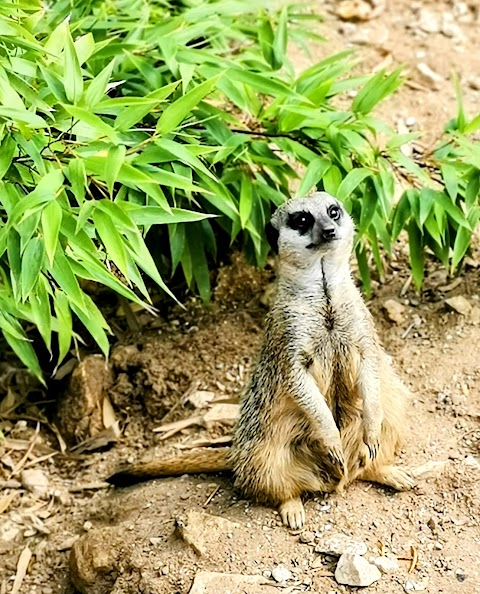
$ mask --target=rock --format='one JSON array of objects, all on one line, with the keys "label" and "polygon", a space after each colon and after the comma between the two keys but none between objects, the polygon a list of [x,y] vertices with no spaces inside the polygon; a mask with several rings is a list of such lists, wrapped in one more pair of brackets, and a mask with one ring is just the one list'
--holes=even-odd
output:
[{"label": "rock", "polygon": [[395,573],[399,568],[399,564],[396,558],[389,557],[385,556],[374,558],[373,562],[376,567],[384,574]]},{"label": "rock", "polygon": [[427,589],[428,585],[428,580],[425,580],[421,582],[415,582],[409,581],[405,582],[404,586],[404,590],[408,593],[414,591],[422,591]]},{"label": "rock", "polygon": [[[21,531],[21,526],[14,522],[10,520],[4,520],[0,525],[0,543],[10,543],[15,540]],[[2,551],[3,547],[0,545],[0,554]],[[11,544],[8,544],[7,549],[11,547]]]},{"label": "rock", "polygon": [[412,475],[416,478],[423,478],[421,479],[434,478],[440,476],[444,472],[446,467],[449,462],[448,460],[443,460],[441,461],[429,461],[422,465],[415,468],[411,471]]},{"label": "rock", "polygon": [[463,462],[465,466],[478,470],[480,470],[480,461],[475,458],[474,456],[470,455],[465,458]]},{"label": "rock", "polygon": [[347,21],[352,20],[365,21],[372,18],[372,4],[363,0],[342,0],[336,9],[336,13],[339,18]]},{"label": "rock", "polygon": [[457,569],[455,572],[455,576],[458,581],[461,582],[465,581],[467,579],[467,575],[464,570],[460,569]]},{"label": "rock", "polygon": [[466,316],[472,311],[472,306],[468,300],[464,296],[458,295],[445,300],[446,305],[451,309],[462,315]]},{"label": "rock", "polygon": [[215,393],[211,391],[201,390],[195,390],[188,398],[188,402],[196,408],[205,408],[215,397]]},{"label": "rock", "polygon": [[334,556],[340,556],[344,554],[363,555],[367,552],[367,545],[363,542],[352,538],[341,533],[336,533],[331,535],[320,543],[315,548],[315,552],[321,553]]},{"label": "rock", "polygon": [[49,494],[49,478],[39,469],[28,469],[21,472],[20,479],[23,487],[38,497],[43,498],[48,498]]},{"label": "rock", "polygon": [[387,299],[383,304],[383,308],[385,311],[389,320],[397,324],[402,324],[405,320],[405,313],[406,309],[405,306],[393,299]]},{"label": "rock", "polygon": [[478,91],[480,90],[480,77],[474,76],[473,76],[469,78],[467,82],[468,86],[472,89]]},{"label": "rock", "polygon": [[213,546],[217,548],[232,539],[228,535],[234,535],[236,531],[240,528],[239,524],[220,517],[211,515],[205,512],[190,510],[186,515],[177,519],[177,528],[180,535],[186,544],[191,545],[199,555],[207,555],[210,547]]},{"label": "rock", "polygon": [[376,566],[370,563],[362,556],[353,554],[345,553],[339,559],[335,572],[335,579],[338,583],[351,586],[361,587],[365,587],[369,586],[381,578],[381,572]]},{"label": "rock", "polygon": [[92,355],[84,358],[74,370],[65,393],[61,397],[58,404],[56,414],[57,425],[62,435],[72,444],[81,442],[97,435],[105,429],[104,420],[104,401],[106,397],[106,391],[112,382],[111,372],[103,356],[97,355]]},{"label": "rock", "polygon": [[444,22],[442,25],[442,33],[447,37],[452,38],[457,40],[461,40],[463,36],[462,30],[456,23],[452,22]]},{"label": "rock", "polygon": [[105,527],[101,529],[93,529],[74,543],[69,560],[71,581],[81,594],[110,594],[117,578],[118,572],[118,562],[120,558],[123,543],[123,539],[115,528]]},{"label": "rock", "polygon": [[480,307],[476,306],[473,306],[470,313],[470,322],[475,325],[479,325],[480,323]]},{"label": "rock", "polygon": [[419,12],[417,25],[423,32],[428,33],[438,33],[440,30],[440,25],[441,27],[439,16],[431,10],[423,8]]},{"label": "rock", "polygon": [[278,588],[265,583],[265,578],[260,575],[246,575],[199,571],[195,576],[192,586],[190,590],[189,594],[224,594],[227,592],[230,594],[256,593],[261,594],[278,594]]},{"label": "rock", "polygon": [[272,578],[278,583],[284,583],[292,578],[292,573],[289,569],[282,565],[277,565],[272,571]]},{"label": "rock", "polygon": [[444,81],[443,77],[436,72],[431,69],[426,63],[422,62],[417,64],[417,68],[422,77],[425,82],[429,84],[432,89],[437,90],[439,89],[441,85]]},{"label": "rock", "polygon": [[315,536],[313,532],[311,531],[305,531],[301,533],[299,538],[300,542],[306,544],[313,543]]}]

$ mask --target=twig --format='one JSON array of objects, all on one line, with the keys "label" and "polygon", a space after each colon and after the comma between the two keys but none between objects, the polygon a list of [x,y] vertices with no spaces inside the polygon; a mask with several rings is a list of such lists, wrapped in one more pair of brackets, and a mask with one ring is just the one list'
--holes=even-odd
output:
[{"label": "twig", "polygon": [[415,327],[416,323],[415,321],[412,321],[404,332],[401,336],[402,339],[405,339],[414,327]]},{"label": "twig", "polygon": [[37,425],[36,428],[35,433],[32,439],[29,447],[25,454],[19,462],[14,468],[11,473],[9,478],[11,478],[19,473],[28,459],[34,448],[37,440],[40,428],[40,422],[37,421]]},{"label": "twig", "polygon": [[203,506],[205,508],[207,507],[219,490],[220,489],[220,485],[217,485],[205,502]]},{"label": "twig", "polygon": [[45,455],[41,456],[30,461],[24,465],[24,469],[28,468],[42,462],[47,460],[59,454],[61,452],[56,451]]}]

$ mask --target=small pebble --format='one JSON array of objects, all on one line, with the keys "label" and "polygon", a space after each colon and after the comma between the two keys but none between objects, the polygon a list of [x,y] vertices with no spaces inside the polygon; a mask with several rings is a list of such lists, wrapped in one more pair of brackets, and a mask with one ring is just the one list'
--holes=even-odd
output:
[{"label": "small pebble", "polygon": [[291,571],[289,569],[282,565],[277,565],[272,571],[272,578],[278,583],[283,583],[291,579],[292,575]]},{"label": "small pebble", "polygon": [[92,529],[93,525],[91,521],[85,521],[83,525],[83,529],[86,531],[88,531]]},{"label": "small pebble", "polygon": [[299,538],[300,542],[305,544],[312,543],[314,540],[314,533],[310,531],[305,531],[301,533]]}]

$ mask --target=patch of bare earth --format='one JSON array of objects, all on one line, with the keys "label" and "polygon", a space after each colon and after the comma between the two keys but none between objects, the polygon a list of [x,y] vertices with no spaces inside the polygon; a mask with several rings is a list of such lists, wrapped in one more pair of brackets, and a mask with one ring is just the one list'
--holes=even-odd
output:
[{"label": "patch of bare earth", "polygon": [[[400,248],[382,284],[377,284],[369,305],[386,348],[412,392],[407,439],[401,463],[424,470],[413,492],[397,493],[368,483],[355,483],[342,495],[319,496],[306,501],[306,529],[299,535],[282,528],[277,512],[241,499],[233,489],[228,475],[169,478],[119,491],[107,490],[102,481],[123,461],[151,455],[166,456],[200,442],[221,441],[231,433],[230,419],[205,415],[216,406],[236,402],[259,345],[266,308],[262,301],[272,273],[255,271],[236,260],[221,271],[213,304],[206,308],[191,300],[185,313],[175,309],[165,321],[142,316],[143,334],[114,347],[105,383],[95,381],[76,403],[87,402],[91,422],[77,427],[86,443],[77,451],[60,453],[58,440],[44,423],[36,433],[36,408],[27,408],[26,421],[4,420],[0,426],[5,437],[0,446],[0,593],[33,594],[73,593],[70,565],[77,585],[87,593],[146,594],[197,593],[350,592],[351,588],[337,584],[333,576],[338,558],[328,554],[327,540],[332,534],[343,533],[368,546],[366,559],[384,556],[397,559],[399,566],[370,586],[368,591],[384,594],[414,591],[477,594],[479,574],[480,518],[480,312],[478,255],[471,259],[459,279],[449,279],[439,267],[430,265],[423,293],[418,297],[409,284],[405,255]],[[474,106],[480,96],[475,82],[480,58],[475,32],[478,21],[477,3],[409,2],[387,2],[376,19],[352,23],[327,13],[328,42],[313,49],[316,59],[355,42],[371,67],[383,60],[408,64],[413,83],[400,91],[382,108],[381,115],[393,123],[412,116],[433,140],[441,132],[440,123],[455,112],[453,89],[448,77],[453,66],[465,83],[467,105]],[[122,431],[89,442],[89,432],[110,414],[109,402]],[[193,417],[197,421],[166,438],[154,428]],[[441,29],[428,32],[419,28],[421,10],[429,10]],[[417,64],[421,60],[443,78],[434,85],[420,76]],[[452,13],[459,30],[452,37],[443,32],[444,13]],[[13,396],[9,393],[0,405],[8,412]],[[243,583],[234,574],[254,577]],[[304,66],[303,58],[295,56],[296,65]],[[339,2],[319,7],[337,9]],[[51,400],[59,396],[52,386]],[[225,574],[214,578],[208,572]]]}]

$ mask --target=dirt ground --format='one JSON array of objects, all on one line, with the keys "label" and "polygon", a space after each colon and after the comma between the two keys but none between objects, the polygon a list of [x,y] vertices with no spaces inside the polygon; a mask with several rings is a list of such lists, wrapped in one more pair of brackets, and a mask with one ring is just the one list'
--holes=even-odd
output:
[{"label": "dirt ground", "polygon": [[[306,528],[300,535],[282,527],[277,512],[241,499],[226,475],[169,478],[117,491],[107,489],[103,481],[121,462],[153,454],[163,457],[195,444],[228,438],[232,427],[224,408],[224,421],[208,421],[208,412],[220,404],[235,405],[260,342],[272,270],[254,271],[236,257],[220,271],[213,303],[205,308],[192,298],[185,312],[174,308],[164,320],[141,314],[142,334],[122,340],[113,350],[108,376],[91,372],[88,380],[103,383],[107,404],[111,404],[123,433],[112,443],[112,433],[85,445],[83,450],[61,452],[58,438],[44,422],[38,427],[32,415],[0,422],[5,439],[0,445],[0,594],[74,594],[68,563],[72,547],[79,537],[87,538],[84,548],[76,547],[76,561],[85,580],[90,579],[87,593],[187,594],[198,571],[259,576],[254,584],[234,585],[226,575],[208,589],[196,588],[197,594],[300,592],[343,593],[357,590],[337,584],[333,577],[336,558],[323,554],[327,537],[341,532],[367,544],[366,559],[384,554],[399,559],[399,566],[367,589],[380,594],[415,591],[474,594],[480,591],[480,423],[480,253],[474,252],[458,279],[452,279],[437,265],[430,262],[422,296],[412,290],[404,246],[399,245],[382,284],[374,283],[375,293],[368,302],[383,342],[400,374],[412,390],[408,437],[401,463],[413,468],[429,464],[414,491],[401,493],[366,483],[355,483],[342,495],[317,496],[306,501]],[[331,52],[355,45],[366,60],[366,69],[383,62],[390,66],[406,64],[410,81],[378,113],[392,123],[427,130],[426,145],[441,134],[441,124],[455,114],[455,97],[449,76],[453,68],[460,76],[471,115],[480,98],[480,53],[476,33],[480,23],[477,3],[387,1],[384,6],[374,1],[368,6],[381,8],[376,19],[354,22],[336,17],[340,3],[319,3],[318,10],[327,17],[321,29],[328,41],[312,47],[312,58],[305,58],[292,48],[292,57],[298,69]],[[154,428],[194,416],[200,422],[166,438]],[[461,314],[451,309],[445,300],[462,295],[469,302]],[[418,62],[424,62],[439,75],[434,82],[418,71]],[[271,579],[280,564],[291,572],[284,584]],[[199,409],[189,400],[195,397],[211,403]],[[18,469],[38,471],[31,482]],[[4,414],[12,400],[11,392],[0,405]],[[53,401],[64,388],[61,382],[48,398]],[[88,432],[88,428],[77,422],[71,431]],[[113,414],[105,404],[99,418]],[[389,299],[404,307],[393,312]]]}]

